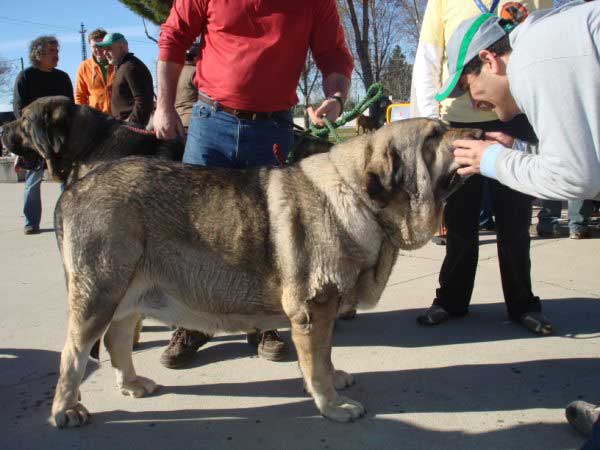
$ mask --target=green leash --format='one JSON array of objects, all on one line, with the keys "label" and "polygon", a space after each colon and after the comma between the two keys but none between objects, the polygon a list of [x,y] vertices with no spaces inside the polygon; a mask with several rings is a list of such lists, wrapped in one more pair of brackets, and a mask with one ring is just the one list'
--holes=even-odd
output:
[{"label": "green leash", "polygon": [[357,117],[383,96],[383,87],[381,83],[374,83],[368,89],[366,95],[352,110],[342,113],[335,122],[331,122],[324,116],[323,121],[326,127],[317,127],[311,124],[308,129],[304,130],[297,141],[292,147],[288,153],[286,164],[290,164],[293,160],[296,149],[302,144],[309,134],[315,138],[322,139],[327,141],[330,133],[334,136],[336,143],[340,143],[342,141],[337,132],[336,129]]},{"label": "green leash", "polygon": [[357,117],[383,96],[383,86],[379,83],[374,83],[369,88],[365,96],[352,110],[342,113],[340,117],[333,123],[331,123],[324,117],[325,127],[319,128],[311,124],[310,127],[311,134],[316,137],[321,137],[326,139],[330,133],[333,133],[336,138],[336,142],[340,142],[339,137],[334,130],[336,129]]}]

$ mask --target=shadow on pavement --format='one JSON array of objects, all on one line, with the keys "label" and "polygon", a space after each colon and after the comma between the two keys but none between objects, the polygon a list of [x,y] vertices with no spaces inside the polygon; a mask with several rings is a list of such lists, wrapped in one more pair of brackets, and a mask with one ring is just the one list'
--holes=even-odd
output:
[{"label": "shadow on pavement", "polygon": [[[376,346],[419,347],[496,341],[510,339],[544,339],[533,334],[518,324],[508,321],[504,302],[492,304],[472,304],[468,315],[462,318],[456,318],[435,326],[427,327],[416,324],[416,317],[423,312],[425,308],[380,312],[359,312],[353,321],[337,321],[334,336],[334,346]],[[570,298],[566,299],[542,299],[542,310],[552,323],[554,328],[554,335],[571,339],[578,339],[577,335],[600,333],[600,324],[597,319],[600,315],[600,301],[595,298]]]},{"label": "shadow on pavement", "polygon": [[[303,396],[301,379],[162,387],[157,396],[163,396],[170,410],[180,395],[198,396],[198,409],[157,411],[143,410],[143,399],[130,400],[142,405],[142,411],[134,412],[115,410],[94,413],[94,405],[82,401],[93,414],[93,423],[79,430],[55,430],[45,423],[50,406],[43,404],[34,407],[27,414],[31,420],[21,419],[20,414],[12,415],[4,422],[13,425],[3,448],[57,448],[163,449],[167,448],[322,449],[381,449],[385,448],[440,449],[557,449],[574,448],[583,441],[566,423],[552,424],[527,424],[518,420],[518,410],[556,408],[561,409],[574,398],[592,399],[597,393],[596,375],[600,370],[600,359],[572,358],[533,361],[505,364],[477,364],[421,369],[355,373],[357,384],[343,394],[363,403],[369,411],[366,417],[351,424],[339,424],[320,418],[311,400],[298,400]],[[415,425],[409,418],[417,414],[465,412],[489,417],[488,424],[496,430],[488,432],[469,431],[468,423],[457,425],[455,430],[448,430],[446,424],[440,423],[438,429],[426,429]],[[243,397],[265,397],[277,399],[273,405],[219,409],[202,409],[202,396]],[[7,408],[17,405],[27,388],[16,388]],[[52,352],[35,352],[47,362],[55,362],[57,355]],[[514,411],[513,420],[499,419],[497,412]],[[27,383],[33,391],[38,391],[37,380]],[[20,351],[2,350],[2,354],[16,354],[18,360]],[[291,402],[281,404],[281,399],[289,398]],[[115,388],[114,395],[120,395]]]}]

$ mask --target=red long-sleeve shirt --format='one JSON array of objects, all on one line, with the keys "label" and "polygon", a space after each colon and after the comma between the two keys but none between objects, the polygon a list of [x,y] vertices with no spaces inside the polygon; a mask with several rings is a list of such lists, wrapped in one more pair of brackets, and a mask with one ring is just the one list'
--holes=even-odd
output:
[{"label": "red long-sleeve shirt", "polygon": [[347,47],[334,0],[303,0],[299,1],[265,0],[175,0],[167,21],[162,25],[159,41],[159,60],[183,63],[185,51],[190,47],[196,37],[201,35],[202,40],[194,81],[199,90],[225,105],[232,108],[257,111],[275,111],[288,109],[297,103],[296,89],[309,47],[324,78],[333,73],[339,73],[349,78],[353,67],[353,59]]}]

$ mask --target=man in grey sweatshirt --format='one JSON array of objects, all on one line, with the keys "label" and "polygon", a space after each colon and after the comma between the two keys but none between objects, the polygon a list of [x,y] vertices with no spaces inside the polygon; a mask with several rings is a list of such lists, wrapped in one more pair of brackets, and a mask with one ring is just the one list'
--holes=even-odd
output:
[{"label": "man in grey sweatshirt", "polygon": [[502,121],[509,120],[520,112],[527,116],[540,140],[537,154],[519,151],[520,143],[500,133],[486,133],[487,141],[460,140],[455,142],[455,157],[464,167],[458,171],[462,175],[481,173],[514,189],[543,199],[600,199],[600,63],[599,59],[600,31],[600,1],[574,1],[560,8],[532,13],[525,22],[516,27],[495,16],[483,15],[463,22],[450,39],[447,50],[450,77],[436,97],[437,101],[469,91],[474,108],[494,110]]},{"label": "man in grey sweatshirt", "polygon": [[[537,154],[523,152],[521,143],[501,133],[486,133],[487,141],[459,140],[454,143],[456,161],[465,166],[458,171],[463,175],[482,173],[514,189],[537,197],[549,199],[600,199],[600,17],[600,1],[574,1],[558,9],[534,12],[520,25],[516,26],[493,15],[485,14],[463,22],[449,40],[446,51],[450,76],[436,97],[438,101],[469,92],[475,108],[495,111],[501,121],[508,121],[519,113],[526,114],[539,139]],[[589,438],[581,450],[600,450],[600,406],[577,400],[567,406],[566,415],[572,426]]]}]

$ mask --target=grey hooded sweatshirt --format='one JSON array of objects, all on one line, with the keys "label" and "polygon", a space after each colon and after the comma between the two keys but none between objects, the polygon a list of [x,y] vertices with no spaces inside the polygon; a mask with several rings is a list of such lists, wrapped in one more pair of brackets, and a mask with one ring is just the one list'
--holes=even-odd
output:
[{"label": "grey hooded sweatshirt", "polygon": [[528,118],[540,140],[537,154],[529,154],[506,148],[498,144],[487,148],[481,163],[481,172],[516,190],[544,199],[600,199],[600,1],[570,3],[558,9],[535,12],[510,34],[512,52],[508,60],[507,71],[510,90],[519,108]]}]

